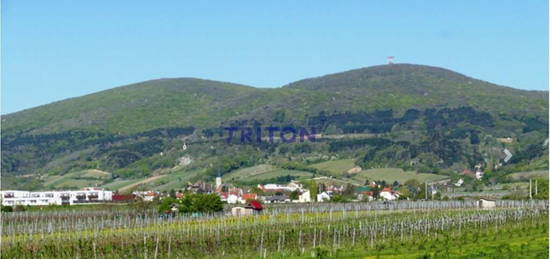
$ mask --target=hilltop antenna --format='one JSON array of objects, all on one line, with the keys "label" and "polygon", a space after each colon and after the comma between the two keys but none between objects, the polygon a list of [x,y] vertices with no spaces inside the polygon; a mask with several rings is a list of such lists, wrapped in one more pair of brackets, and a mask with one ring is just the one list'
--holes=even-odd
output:
[{"label": "hilltop antenna", "polygon": [[388,56],[387,59],[388,65],[394,64],[394,56]]}]

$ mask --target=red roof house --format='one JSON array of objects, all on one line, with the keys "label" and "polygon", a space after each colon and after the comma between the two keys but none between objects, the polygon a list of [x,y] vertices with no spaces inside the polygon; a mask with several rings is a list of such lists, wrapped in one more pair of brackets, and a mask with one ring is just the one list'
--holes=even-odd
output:
[{"label": "red roof house", "polygon": [[257,199],[257,194],[253,193],[246,193],[241,196],[242,200],[246,201],[250,200],[254,200]]},{"label": "red roof house", "polygon": [[464,175],[472,175],[473,173],[471,170],[465,169],[463,172]]},{"label": "red roof house", "polygon": [[263,210],[263,206],[262,205],[259,201],[255,200],[253,200],[249,202],[249,207],[250,207],[255,210],[259,211]]},{"label": "red roof house", "polygon": [[125,202],[134,201],[136,199],[136,195],[132,194],[125,195],[116,193],[118,194],[113,194],[112,199],[112,201],[117,202]]}]

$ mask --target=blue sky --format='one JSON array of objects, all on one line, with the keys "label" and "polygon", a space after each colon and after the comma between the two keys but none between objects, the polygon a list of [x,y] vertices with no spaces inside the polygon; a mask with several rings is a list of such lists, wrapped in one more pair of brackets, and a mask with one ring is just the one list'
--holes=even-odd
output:
[{"label": "blue sky", "polygon": [[3,0],[2,5],[2,61],[2,89],[1,106],[3,114],[144,80],[168,77],[194,77],[239,83],[261,87],[276,87],[300,79],[385,63],[387,56],[394,55],[397,63],[413,63],[445,67],[470,76],[495,83],[525,89],[548,90],[548,8],[546,0],[518,1],[251,1],[55,1]]}]

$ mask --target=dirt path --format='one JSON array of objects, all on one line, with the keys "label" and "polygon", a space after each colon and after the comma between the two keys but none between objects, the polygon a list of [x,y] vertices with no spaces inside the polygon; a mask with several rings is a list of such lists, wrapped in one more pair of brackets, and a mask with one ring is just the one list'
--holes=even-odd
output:
[{"label": "dirt path", "polygon": [[138,186],[142,184],[145,184],[152,181],[163,178],[164,177],[168,175],[156,175],[137,182],[131,184],[118,189],[119,192],[124,193],[124,192],[129,191],[133,188]]}]

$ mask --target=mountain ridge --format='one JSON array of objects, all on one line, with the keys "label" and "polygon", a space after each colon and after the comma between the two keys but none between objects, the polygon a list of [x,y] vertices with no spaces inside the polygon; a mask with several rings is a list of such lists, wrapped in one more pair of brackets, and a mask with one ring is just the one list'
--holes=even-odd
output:
[{"label": "mountain ridge", "polygon": [[[518,140],[507,147],[514,152],[524,152],[514,164],[523,168],[540,167],[545,151],[536,146],[544,141],[548,132],[548,91],[530,91],[501,86],[466,76],[443,68],[408,64],[395,64],[362,68],[295,81],[277,88],[256,88],[252,86],[189,77],[156,79],[118,87],[79,97],[72,98],[2,116],[2,170],[8,175],[43,173],[64,174],[77,169],[97,169],[113,172],[114,177],[131,178],[147,176],[154,170],[173,166],[184,153],[176,148],[182,145],[182,139],[203,141],[191,155],[194,160],[193,167],[206,170],[232,155],[238,157],[248,154],[238,165],[219,164],[222,169],[286,159],[307,161],[310,156],[337,156],[356,160],[357,165],[367,168],[385,166],[405,168],[418,163],[418,170],[425,172],[441,167],[447,170],[470,168],[484,158],[490,168],[499,162],[502,145],[497,138],[510,137]],[[213,141],[224,134],[223,127],[230,126],[279,126],[314,127],[326,135],[360,134],[369,137],[352,141],[332,139],[306,147],[292,145],[288,147],[264,145],[236,147]]]},{"label": "mountain ridge", "polygon": [[341,75],[348,73],[361,72],[369,70],[393,68],[406,67],[418,67],[442,71],[451,75],[460,76],[464,78],[475,80],[480,82],[487,83],[500,87],[526,92],[539,93],[548,93],[548,90],[521,89],[510,86],[495,84],[485,80],[477,79],[455,71],[441,67],[406,63],[397,63],[399,64],[381,65],[377,65],[347,70],[344,71],[306,78],[294,81],[280,86],[272,87],[259,87],[227,81],[218,80],[194,77],[172,77],[166,78],[166,77],[148,80],[122,85],[96,92],[54,101],[50,103],[29,108],[1,115],[3,117],[29,110],[54,104],[60,102],[67,101],[72,99],[84,97],[96,94],[121,88],[130,87],[137,85],[156,82],[166,81],[181,80],[204,81],[215,83],[238,85],[250,88],[259,89],[278,89],[287,87],[291,87],[301,82],[319,79],[326,77]]}]

